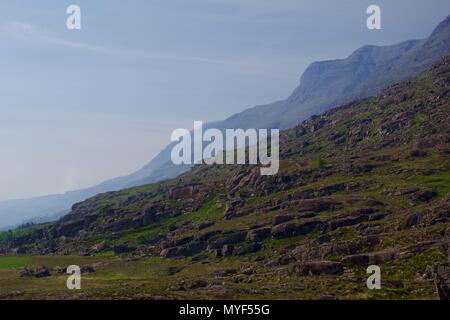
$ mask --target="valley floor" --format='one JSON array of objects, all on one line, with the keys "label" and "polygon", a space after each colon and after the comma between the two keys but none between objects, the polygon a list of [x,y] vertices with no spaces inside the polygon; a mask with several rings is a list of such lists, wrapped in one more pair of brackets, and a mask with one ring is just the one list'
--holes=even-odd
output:
[{"label": "valley floor", "polygon": [[[433,280],[412,273],[411,267],[427,257],[419,255],[407,265],[400,267],[394,263],[383,265],[382,290],[368,290],[366,284],[367,277],[365,268],[344,271],[343,275],[300,276],[274,270],[265,270],[254,268],[252,261],[255,257],[236,258],[232,257],[208,262],[194,262],[190,259],[162,259],[158,257],[135,259],[131,257],[93,257],[59,256],[42,257],[30,256],[0,256],[0,299],[139,299],[360,299],[438,299]],[[93,266],[95,272],[82,275],[81,290],[68,290],[66,284],[69,275],[58,271],[59,267],[73,264]],[[44,265],[49,268],[51,275],[43,278],[29,277],[21,277],[20,269],[26,267],[33,269]]]}]

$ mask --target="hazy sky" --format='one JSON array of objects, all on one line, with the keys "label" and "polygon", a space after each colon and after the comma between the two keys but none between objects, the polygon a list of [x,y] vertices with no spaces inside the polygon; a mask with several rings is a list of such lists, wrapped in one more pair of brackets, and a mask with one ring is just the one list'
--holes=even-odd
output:
[{"label": "hazy sky", "polygon": [[[268,103],[285,98],[298,84],[300,76],[308,64],[316,60],[347,57],[354,49],[366,44],[390,44],[409,39],[426,37],[450,12],[449,0],[327,0],[70,0],[0,0],[0,200],[58,193],[95,184],[109,178],[130,173],[144,165],[169,141],[171,130],[181,127],[191,128],[194,120],[220,120],[253,105]],[[369,4],[379,4],[382,9],[382,31],[369,31],[366,27],[366,9]],[[82,12],[82,31],[66,30],[66,7],[71,4],[80,5]]]}]

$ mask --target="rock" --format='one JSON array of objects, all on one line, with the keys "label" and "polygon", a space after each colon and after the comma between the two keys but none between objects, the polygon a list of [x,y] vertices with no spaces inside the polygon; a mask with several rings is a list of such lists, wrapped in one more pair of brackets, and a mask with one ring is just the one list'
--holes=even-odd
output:
[{"label": "rock", "polygon": [[300,235],[304,235],[309,233],[316,229],[324,230],[327,228],[327,224],[320,220],[309,220],[301,223],[290,222],[282,224],[272,227],[271,233],[273,237],[278,239]]},{"label": "rock", "polygon": [[204,233],[197,235],[195,239],[198,241],[206,241],[210,239],[212,237],[216,235],[221,233],[221,231],[219,230],[214,230],[212,231],[204,232]]},{"label": "rock", "polygon": [[423,150],[417,148],[413,148],[410,152],[409,155],[412,157],[423,157],[427,155],[427,152]]},{"label": "rock", "polygon": [[378,200],[374,199],[367,199],[366,202],[367,205],[372,206],[383,206],[386,205],[382,202]]},{"label": "rock", "polygon": [[441,265],[436,265],[434,268],[434,282],[437,294],[441,300],[450,300],[450,266],[447,264],[439,264]]},{"label": "rock", "polygon": [[346,264],[359,265],[364,266],[369,265],[370,257],[370,255],[368,254],[354,254],[356,255],[351,255],[344,257],[343,256],[342,262]]},{"label": "rock", "polygon": [[97,253],[102,251],[106,249],[107,247],[107,245],[105,241],[103,241],[91,247],[90,250],[91,253]]},{"label": "rock", "polygon": [[267,261],[264,265],[267,267],[274,267],[286,265],[292,262],[293,259],[290,256],[284,255],[281,256],[275,259]]},{"label": "rock", "polygon": [[287,215],[283,214],[285,215],[281,215],[275,216],[272,220],[272,225],[275,226],[280,224],[286,222],[293,220],[293,217],[291,215]]},{"label": "rock", "polygon": [[248,276],[252,275],[256,273],[254,269],[250,267],[244,269],[240,272],[243,274]]},{"label": "rock", "polygon": [[160,254],[160,256],[164,258],[185,257],[189,256],[194,255],[200,252],[204,249],[204,243],[200,242],[194,242],[189,244],[176,247],[167,248],[162,250]]},{"label": "rock", "polygon": [[322,244],[327,243],[331,241],[331,236],[330,236],[327,234],[322,234],[324,235],[320,235],[318,239],[319,244]]},{"label": "rock", "polygon": [[167,248],[180,246],[188,243],[195,239],[194,238],[193,236],[186,236],[177,239],[173,239],[167,240],[161,243],[161,248]]},{"label": "rock", "polygon": [[174,275],[182,271],[184,269],[181,267],[173,266],[168,268],[167,273],[172,276],[173,275]]},{"label": "rock", "polygon": [[215,224],[214,223],[213,221],[205,221],[203,222],[198,225],[197,224],[197,229],[200,230],[207,228]]},{"label": "rock", "polygon": [[160,256],[164,258],[172,258],[177,256],[178,249],[177,247],[173,247],[171,248],[167,248],[163,249],[160,253]]},{"label": "rock", "polygon": [[199,256],[192,257],[191,261],[197,262],[206,260],[207,258],[208,260],[208,256],[206,255],[197,255]]},{"label": "rock", "polygon": [[16,254],[26,254],[28,250],[26,247],[18,247],[14,249],[13,248],[13,253]]},{"label": "rock", "polygon": [[356,265],[366,266],[372,264],[379,264],[396,259],[399,255],[398,251],[394,249],[389,249],[391,250],[387,250],[370,253],[365,253],[346,256],[341,260],[345,263]]},{"label": "rock", "polygon": [[227,257],[232,255],[234,250],[234,246],[230,244],[225,244],[222,249],[221,253],[223,257]]},{"label": "rock", "polygon": [[359,216],[353,216],[340,218],[336,218],[329,221],[328,223],[331,230],[334,230],[338,228],[355,225],[367,220],[370,218],[366,215],[361,215]]},{"label": "rock", "polygon": [[188,186],[175,187],[171,188],[168,195],[170,199],[176,199],[193,197],[195,193],[199,191],[200,187],[201,186],[195,185],[186,185]]},{"label": "rock", "polygon": [[56,229],[57,236],[62,237],[60,236],[72,237],[76,235],[79,231],[83,229],[84,225],[84,220],[78,220],[72,221],[74,220],[68,220],[70,221],[63,222],[58,225]]},{"label": "rock", "polygon": [[393,260],[399,257],[399,252],[395,249],[388,249],[390,250],[386,250],[377,252],[371,254],[371,263],[374,264],[379,264],[384,262]]},{"label": "rock", "polygon": [[57,266],[59,267],[55,267],[56,272],[59,274],[66,274],[67,272],[67,267],[61,267]]},{"label": "rock", "polygon": [[115,221],[111,223],[107,226],[107,229],[113,231],[119,231],[134,228],[142,226],[139,221],[140,220],[134,220],[131,218],[123,218],[125,219],[120,219]]},{"label": "rock", "polygon": [[222,258],[222,250],[220,249],[217,249],[213,250],[213,257],[217,259],[220,258]]},{"label": "rock", "polygon": [[264,227],[266,228],[261,228],[252,230],[248,232],[247,236],[247,240],[248,239],[253,242],[257,242],[261,241],[266,238],[270,236],[271,232],[271,228],[269,227]]},{"label": "rock", "polygon": [[95,270],[92,266],[88,265],[85,265],[81,266],[80,270],[82,274],[90,273],[94,273],[95,271]]},{"label": "rock", "polygon": [[228,277],[234,275],[238,273],[238,270],[231,268],[227,268],[229,269],[225,269],[214,272],[213,275],[216,277]]},{"label": "rock", "polygon": [[235,233],[229,234],[217,239],[211,240],[208,241],[208,248],[211,249],[219,249],[223,247],[224,245],[229,244],[235,244],[244,241],[247,235],[247,232],[237,232]]},{"label": "rock", "polygon": [[23,277],[30,277],[34,275],[34,273],[31,269],[27,268],[24,268],[19,271],[20,272],[20,276]]},{"label": "rock", "polygon": [[419,222],[419,215],[415,213],[407,216],[405,220],[400,227],[401,230],[409,229],[410,228],[417,225]]},{"label": "rock", "polygon": [[278,239],[283,238],[295,236],[297,233],[297,224],[293,222],[287,222],[289,223],[285,223],[274,226],[271,230],[271,234],[273,237]]},{"label": "rock", "polygon": [[262,249],[263,246],[262,243],[253,243],[249,245],[237,248],[234,254],[238,256],[242,256],[248,254],[254,253]]},{"label": "rock", "polygon": [[198,280],[194,281],[188,285],[189,290],[190,289],[194,289],[206,287],[209,284],[206,281],[202,280]]},{"label": "rock", "polygon": [[334,275],[343,273],[343,266],[340,262],[326,261],[319,261],[317,262],[312,262],[301,264],[297,264],[290,268],[291,272],[299,273],[305,275]]},{"label": "rock", "polygon": [[321,220],[306,220],[296,225],[298,229],[298,234],[303,235],[307,234],[317,229],[323,231],[327,229],[327,223]]},{"label": "rock", "polygon": [[318,215],[318,213],[313,211],[305,211],[307,212],[303,212],[296,214],[296,217],[300,219],[308,218],[312,218]]},{"label": "rock", "polygon": [[49,277],[50,275],[50,271],[47,267],[43,266],[42,266],[38,268],[37,268],[34,274],[37,278]]},{"label": "rock", "polygon": [[303,200],[293,201],[292,206],[299,212],[303,212],[308,211],[319,212],[327,210],[332,210],[341,207],[342,203],[339,201],[332,198],[320,198],[318,199],[307,199]]},{"label": "rock", "polygon": [[427,202],[428,202],[436,196],[437,194],[436,192],[432,190],[427,190],[429,191],[424,191],[418,192],[411,196],[410,199],[414,201]]},{"label": "rock", "polygon": [[137,249],[133,247],[130,247],[126,244],[116,244],[118,245],[114,245],[113,250],[116,255],[127,253],[131,253],[135,251]]}]

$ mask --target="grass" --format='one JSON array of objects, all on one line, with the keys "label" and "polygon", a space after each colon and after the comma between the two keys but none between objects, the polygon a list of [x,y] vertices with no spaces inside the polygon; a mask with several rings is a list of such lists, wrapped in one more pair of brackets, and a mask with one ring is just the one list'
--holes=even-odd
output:
[{"label": "grass", "polygon": [[421,184],[434,188],[440,196],[443,196],[450,192],[450,173],[448,172],[443,172],[441,173],[428,176],[418,176],[414,178],[414,182]]},{"label": "grass", "polygon": [[12,269],[24,267],[31,265],[33,263],[33,259],[31,257],[25,256],[0,256],[0,269]]}]

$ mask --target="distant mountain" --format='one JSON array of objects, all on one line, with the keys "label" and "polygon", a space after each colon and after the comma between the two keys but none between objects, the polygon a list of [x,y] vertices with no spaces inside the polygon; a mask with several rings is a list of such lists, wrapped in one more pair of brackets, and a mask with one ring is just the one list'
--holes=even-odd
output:
[{"label": "distant mountain", "polygon": [[[433,31],[429,38],[421,40],[412,40],[390,46],[366,46],[357,50],[346,59],[317,62],[311,64],[301,78],[300,84],[286,100],[251,108],[222,121],[211,123],[205,126],[221,129],[230,128],[288,128],[293,127],[310,116],[332,108],[344,103],[376,94],[383,88],[391,84],[418,74],[443,57],[450,54],[450,15]],[[191,166],[174,166],[170,161],[170,152],[173,145],[169,145],[142,169],[130,175],[109,180],[91,188],[74,191],[60,195],[54,195],[29,199],[0,202],[0,228],[25,222],[36,217],[43,217],[67,210],[74,204],[96,194],[154,182],[174,177],[188,170]]]},{"label": "distant mountain", "polygon": [[[277,128],[284,129],[293,127],[310,116],[333,108],[339,105],[376,94],[386,86],[414,76],[422,72],[438,60],[450,53],[450,16],[443,20],[427,39],[417,40],[412,40],[389,46],[365,46],[357,50],[346,59],[316,62],[312,63],[302,75],[300,84],[286,100],[251,108],[232,116],[225,120],[209,124],[204,127],[213,127],[223,130],[227,128]],[[170,151],[173,145],[169,145],[155,158],[156,162],[151,162],[146,166],[153,169],[151,174],[138,183],[150,183],[174,177],[180,173],[188,170],[189,166],[176,167],[170,163]],[[161,167],[157,168],[164,158],[168,160]]]}]

